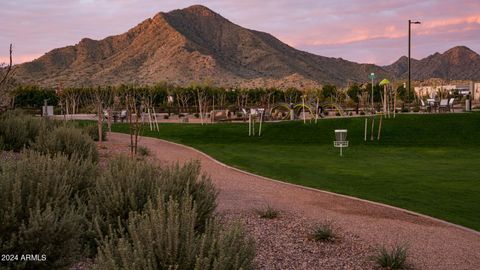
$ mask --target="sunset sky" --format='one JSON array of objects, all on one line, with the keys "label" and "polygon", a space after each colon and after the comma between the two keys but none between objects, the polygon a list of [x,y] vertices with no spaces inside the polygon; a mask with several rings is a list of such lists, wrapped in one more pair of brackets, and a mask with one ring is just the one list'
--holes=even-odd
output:
[{"label": "sunset sky", "polygon": [[233,22],[247,28],[271,33],[282,41],[296,48],[329,57],[340,57],[351,61],[371,63],[382,65],[390,64],[407,53],[407,19],[418,20],[423,24],[412,26],[412,57],[420,59],[436,52],[441,52],[458,45],[464,45],[479,53],[480,49],[480,0],[385,0],[381,1],[353,0],[334,0],[330,1],[312,0],[251,0],[233,1],[223,0],[201,1],[157,0],[17,0],[2,2],[0,10],[0,63],[7,60],[9,43],[14,43],[14,62],[19,63],[32,60],[55,48],[76,44],[83,38],[101,39],[108,36],[125,32],[132,27],[161,11],[167,12],[173,9],[184,8],[194,4],[203,4]]}]

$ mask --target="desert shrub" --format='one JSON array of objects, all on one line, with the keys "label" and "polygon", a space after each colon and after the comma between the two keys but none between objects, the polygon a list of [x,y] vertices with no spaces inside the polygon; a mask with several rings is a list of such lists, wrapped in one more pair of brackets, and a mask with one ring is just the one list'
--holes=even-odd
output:
[{"label": "desert shrub", "polygon": [[260,209],[256,209],[257,214],[262,218],[269,219],[273,219],[279,217],[280,213],[280,211],[276,209],[269,205],[266,206]]},{"label": "desert shrub", "polygon": [[[87,126],[83,127],[84,132],[93,140],[95,141],[99,141],[98,126],[96,125],[85,125]],[[106,141],[107,139],[107,128],[104,126],[102,129],[102,141]]]},{"label": "desert shrub", "polygon": [[123,222],[127,219],[130,212],[135,211],[141,212],[144,208],[148,200],[157,195],[159,187],[159,172],[156,167],[150,164],[143,163],[132,160],[127,157],[122,156],[113,159],[109,161],[108,166],[97,180],[89,196],[89,211],[95,218],[101,231],[106,232],[110,224],[116,228],[119,220]]},{"label": "desert shrub", "polygon": [[138,150],[138,154],[141,156],[148,156],[150,155],[150,151],[147,147],[141,146],[136,150]]},{"label": "desert shrub", "polygon": [[61,153],[66,155],[69,157],[76,156],[82,159],[89,159],[93,161],[98,161],[98,152],[95,144],[89,136],[83,133],[80,129],[68,127],[59,127],[52,130],[46,130],[40,133],[32,147],[35,150],[45,154],[55,155],[57,153]]},{"label": "desert shrub", "polygon": [[43,254],[47,255],[47,261],[35,263],[28,262],[24,264],[15,262],[15,268],[24,269],[50,269],[65,266],[74,261],[82,254],[81,246],[83,242],[82,237],[86,226],[85,217],[85,209],[82,199],[86,198],[88,189],[92,186],[96,173],[96,166],[90,161],[81,160],[74,157],[70,159],[65,156],[47,156],[31,151],[23,153],[18,159],[5,161],[0,164],[0,215],[3,219],[0,223],[0,254]]},{"label": "desert shrub", "polygon": [[[56,155],[52,157],[42,155],[33,151],[28,151],[21,154],[18,159],[6,159],[0,166],[0,202],[2,206],[2,211],[6,211],[15,217],[24,218],[29,209],[34,208],[38,204],[44,206],[48,204],[55,205],[64,205],[70,202],[75,202],[77,197],[84,198],[87,196],[88,190],[94,183],[97,176],[97,167],[90,160],[84,160],[74,157],[70,159],[62,155]],[[4,226],[8,224],[5,219],[0,225]]]},{"label": "desert shrub", "polygon": [[332,222],[325,222],[315,226],[313,233],[313,237],[315,241],[334,241],[336,236],[335,236]]},{"label": "desert shrub", "polygon": [[213,225],[209,225],[203,237],[200,253],[203,256],[197,256],[196,269],[253,269],[255,268],[252,262],[255,256],[255,244],[252,238],[248,237],[245,231],[241,225],[237,223],[232,225],[227,229],[222,228],[219,224],[212,222]]},{"label": "desert shrub", "polygon": [[63,268],[75,262],[83,257],[82,244],[81,238],[83,233],[84,219],[83,211],[72,205],[68,205],[62,208],[54,207],[47,205],[43,210],[38,206],[29,210],[28,216],[19,225],[18,230],[9,235],[9,239],[2,240],[0,249],[2,254],[34,254],[45,255],[45,260],[35,261],[14,261],[7,267],[17,269],[54,269]]},{"label": "desert shrub", "polygon": [[111,224],[115,229],[119,223],[123,225],[130,212],[142,212],[150,199],[155,199],[160,194],[165,201],[169,198],[179,198],[185,195],[191,196],[197,206],[196,227],[202,228],[207,220],[212,214],[216,206],[215,202],[217,193],[209,178],[205,176],[200,176],[199,163],[188,163],[183,166],[175,166],[164,168],[130,159],[126,157],[119,157],[110,161],[107,168],[97,181],[90,197],[91,212],[95,214],[95,219],[100,231],[105,233]]},{"label": "desert shrub", "polygon": [[407,260],[407,247],[403,245],[395,245],[390,251],[386,247],[382,247],[378,249],[376,254],[372,258],[376,264],[380,267],[387,269],[408,269]]},{"label": "desert shrub", "polygon": [[177,198],[187,194],[195,201],[197,209],[197,221],[196,223],[197,229],[202,229],[206,221],[213,213],[216,207],[217,192],[210,178],[200,172],[200,162],[196,161],[186,163],[182,167],[178,164],[164,169],[161,175],[161,190],[165,197],[166,198],[172,197]]},{"label": "desert shrub", "polygon": [[42,130],[46,129],[47,125],[45,120],[28,115],[24,115],[17,112],[13,112],[8,114],[3,115],[0,119],[0,138],[2,142],[4,151],[5,150],[21,151],[24,148],[28,148],[34,143],[35,139]]},{"label": "desert shrub", "polygon": [[254,255],[253,243],[251,239],[246,237],[242,229],[236,228],[225,230],[217,223],[211,219],[203,233],[199,233],[195,228],[197,214],[195,204],[191,197],[185,196],[176,200],[171,198],[167,201],[162,200],[161,196],[157,196],[157,200],[153,203],[149,203],[143,214],[132,213],[128,220],[127,230],[114,233],[101,241],[98,254],[95,261],[94,269],[221,269],[251,269]]}]

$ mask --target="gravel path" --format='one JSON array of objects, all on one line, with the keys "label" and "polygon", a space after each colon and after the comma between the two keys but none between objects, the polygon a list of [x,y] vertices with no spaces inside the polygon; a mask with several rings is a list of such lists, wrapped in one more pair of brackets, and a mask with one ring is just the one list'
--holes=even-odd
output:
[{"label": "gravel path", "polygon": [[[265,269],[369,269],[373,267],[369,258],[377,247],[383,245],[408,244],[410,263],[417,269],[466,269],[480,269],[480,234],[431,219],[380,205],[273,181],[224,166],[203,154],[183,146],[152,138],[141,137],[138,145],[147,147],[156,158],[163,162],[183,162],[195,159],[201,161],[202,169],[211,176],[213,181],[219,190],[218,210],[227,220],[240,219],[256,239],[258,248],[256,261],[259,267]],[[326,221],[333,221],[339,240],[333,243],[318,243],[308,238],[314,225]],[[128,152],[129,135],[112,133],[105,144],[109,152]],[[260,219],[254,209],[261,209],[267,205],[281,211],[280,218],[272,220]]]}]

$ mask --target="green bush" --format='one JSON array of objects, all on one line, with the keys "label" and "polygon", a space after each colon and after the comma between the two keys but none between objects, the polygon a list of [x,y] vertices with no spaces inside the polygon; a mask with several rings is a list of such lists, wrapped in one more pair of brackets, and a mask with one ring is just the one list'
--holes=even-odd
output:
[{"label": "green bush", "polygon": [[336,237],[333,231],[335,231],[334,230],[332,222],[323,222],[325,223],[318,224],[314,229],[313,233],[313,237],[315,241],[334,241]]},{"label": "green bush", "polygon": [[[65,156],[61,155],[56,155],[52,157],[42,155],[33,151],[28,151],[21,154],[19,159],[8,159],[0,164],[0,202],[3,206],[2,211],[7,209],[16,216],[27,213],[28,209],[35,207],[37,203],[44,205],[50,204],[55,205],[63,205],[71,201],[75,201],[76,197],[86,198],[89,189],[94,185],[97,174],[97,167],[91,161],[74,158],[69,159]],[[15,207],[15,209],[7,208],[10,206]],[[9,224],[3,221],[2,225]]]},{"label": "green bush", "polygon": [[213,223],[213,225],[208,226],[205,235],[204,233],[200,252],[201,256],[197,256],[196,269],[254,269],[253,260],[255,256],[255,244],[253,238],[249,237],[242,226],[237,223],[226,229],[221,227],[218,223]]},{"label": "green bush", "polygon": [[55,155],[57,153],[61,153],[66,155],[69,157],[76,156],[82,159],[90,159],[93,161],[98,161],[98,152],[95,144],[91,138],[79,129],[68,127],[59,127],[50,131],[47,130],[39,134],[35,141],[35,144],[31,146],[35,150],[45,154]]},{"label": "green bush", "polygon": [[269,219],[273,219],[279,217],[280,213],[280,211],[274,208],[269,205],[268,205],[261,209],[256,209],[257,214],[262,218]]},{"label": "green bush", "polygon": [[175,200],[171,198],[166,202],[159,195],[156,201],[148,204],[147,208],[143,214],[132,213],[128,220],[127,230],[115,233],[110,237],[105,238],[101,241],[94,267],[96,269],[185,269],[251,269],[254,255],[253,243],[251,239],[246,237],[242,229],[235,227],[229,230],[223,230],[219,224],[212,220],[208,224],[204,233],[200,233],[195,230],[196,218],[196,209],[195,204],[190,197],[184,196]]},{"label": "green bush", "polygon": [[47,124],[45,120],[31,116],[27,115],[23,115],[16,112],[12,112],[1,116],[0,121],[0,141],[2,141],[3,149],[9,151],[9,150],[18,151],[29,147],[33,144],[35,139],[41,131],[47,129]]},{"label": "green bush", "polygon": [[394,270],[399,269],[409,269],[407,262],[407,247],[403,245],[398,245],[394,247],[393,246],[392,250],[388,250],[384,247],[379,248],[376,255],[372,256],[374,261],[379,267],[386,269],[390,269]]},{"label": "green bush", "polygon": [[123,224],[131,211],[142,212],[148,200],[155,199],[160,193],[164,201],[171,197],[175,199],[187,195],[192,197],[197,206],[196,227],[202,229],[208,217],[210,218],[216,206],[215,202],[217,193],[209,178],[205,176],[200,176],[199,162],[189,163],[183,166],[176,165],[168,168],[164,168],[130,159],[126,157],[119,157],[110,161],[105,171],[97,181],[90,197],[91,212],[95,214],[95,220],[100,230],[104,233],[112,226],[116,228],[118,223]]},{"label": "green bush", "polygon": [[147,163],[143,163],[132,160],[127,157],[122,156],[109,161],[108,166],[97,180],[91,193],[89,201],[90,211],[94,217],[99,228],[103,233],[107,232],[110,225],[117,229],[119,219],[122,223],[127,220],[130,212],[135,211],[142,212],[148,200],[153,198],[158,194],[160,173],[155,166]]},{"label": "green bush", "polygon": [[62,126],[65,128],[69,128],[73,129],[78,127],[77,122],[70,122],[66,123],[61,121],[57,121],[46,118],[36,117],[26,114],[20,110],[15,110],[13,111],[8,111],[0,116],[0,144],[3,145],[1,149],[9,151],[12,150],[18,152],[25,148],[29,148],[33,146],[38,136]]},{"label": "green bush", "polygon": [[[98,125],[87,125],[83,128],[85,132],[92,140],[96,141],[99,141]],[[102,141],[106,141],[107,139],[107,129],[104,125],[102,129]]]},{"label": "green bush", "polygon": [[138,148],[138,154],[141,156],[148,156],[150,155],[150,151],[147,147],[141,146],[139,147]]},{"label": "green bush", "polygon": [[17,232],[14,232],[8,240],[2,241],[1,254],[33,254],[44,255],[45,260],[20,262],[16,261],[11,263],[10,268],[21,269],[56,269],[68,266],[84,257],[81,238],[83,233],[84,221],[84,215],[83,211],[71,205],[62,208],[54,207],[47,205],[45,209],[41,210],[38,206],[30,210],[27,217],[20,225]]},{"label": "green bush", "polygon": [[25,108],[39,108],[44,105],[44,100],[47,99],[49,105],[57,106],[59,98],[56,94],[54,89],[49,89],[43,88],[36,86],[20,86],[13,92],[15,99],[15,106]]},{"label": "green bush", "polygon": [[93,184],[96,174],[96,165],[91,162],[74,158],[70,159],[65,156],[47,156],[31,151],[22,154],[19,159],[5,161],[0,164],[0,215],[2,219],[0,223],[0,254],[43,254],[47,255],[47,261],[35,263],[27,262],[23,264],[16,262],[14,268],[23,269],[51,269],[65,266],[77,260],[82,254],[82,238],[86,227],[85,216],[85,207],[83,201],[87,196],[88,190]]},{"label": "green bush", "polygon": [[197,220],[196,225],[197,229],[203,229],[205,222],[213,213],[216,207],[216,200],[218,193],[215,188],[215,187],[208,176],[200,173],[200,162],[196,161],[191,161],[182,166],[178,164],[163,169],[161,175],[161,182],[160,186],[162,192],[166,198],[172,197],[177,198],[186,195],[192,196],[192,198],[195,202],[197,207]]}]

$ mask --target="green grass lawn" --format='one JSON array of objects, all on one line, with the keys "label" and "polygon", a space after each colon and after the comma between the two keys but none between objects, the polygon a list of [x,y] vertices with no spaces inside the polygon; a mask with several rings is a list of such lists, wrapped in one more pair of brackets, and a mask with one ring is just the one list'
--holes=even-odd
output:
[{"label": "green grass lawn", "polygon": [[[202,126],[197,124],[160,124],[160,133],[150,132],[146,126],[142,131],[142,135],[156,137],[191,146],[200,150],[229,165],[265,176],[293,183],[393,205],[439,218],[475,229],[480,231],[480,113],[464,114],[418,115],[398,115],[396,119],[384,119],[381,141],[363,142],[364,118],[332,119],[320,120],[318,124],[298,122],[269,123],[264,125],[262,137],[248,137],[248,128],[246,124],[211,124]],[[344,151],[344,157],[339,157],[339,150],[333,147],[334,129],[348,128],[349,148]],[[115,124],[112,131],[128,133],[127,124]]]}]

